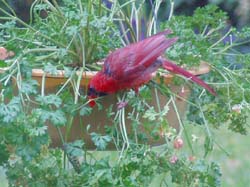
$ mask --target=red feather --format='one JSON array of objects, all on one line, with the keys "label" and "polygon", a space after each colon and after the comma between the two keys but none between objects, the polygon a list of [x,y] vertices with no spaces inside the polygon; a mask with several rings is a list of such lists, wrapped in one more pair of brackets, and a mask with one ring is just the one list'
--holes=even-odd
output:
[{"label": "red feather", "polygon": [[180,67],[173,63],[165,59],[162,59],[163,63],[164,64],[162,64],[165,69],[175,74],[178,74],[183,76],[189,79],[203,87],[208,90],[211,94],[216,95],[216,92],[208,85],[202,80],[200,79],[196,76]]},{"label": "red feather", "polygon": [[[91,80],[88,86],[88,95],[91,99],[108,94],[114,93],[120,90],[128,89],[132,88],[136,90],[142,85],[150,81],[153,72],[155,72],[160,66],[171,72],[182,75],[190,79],[194,82],[200,85],[206,89],[214,95],[216,95],[215,91],[203,81],[194,75],[188,72],[182,68],[167,60],[159,56],[168,48],[177,41],[177,38],[166,38],[165,35],[171,33],[171,30],[166,30],[143,40],[139,42],[131,44],[123,48],[118,49],[110,54],[108,56],[105,60],[102,70],[97,73]],[[93,106],[93,102],[91,105]]]}]

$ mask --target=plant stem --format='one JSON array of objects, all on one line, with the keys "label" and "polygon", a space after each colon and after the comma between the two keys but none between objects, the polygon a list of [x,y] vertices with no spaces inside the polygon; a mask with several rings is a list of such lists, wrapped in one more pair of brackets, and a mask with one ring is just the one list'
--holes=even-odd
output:
[{"label": "plant stem", "polygon": [[187,141],[189,147],[192,153],[193,154],[194,154],[194,150],[193,149],[192,144],[188,135],[188,133],[184,125],[183,124],[179,114],[179,112],[176,105],[175,101],[172,95],[171,95],[170,99],[171,99],[175,112],[177,116],[178,121],[181,128],[180,131],[179,135],[180,134],[181,134],[183,130],[184,132],[184,134]]},{"label": "plant stem", "polygon": [[[7,0],[2,0],[3,4],[8,8],[15,17],[17,17],[15,12],[11,6],[8,5],[10,4],[5,1]],[[0,8],[1,11],[4,10]]]},{"label": "plant stem", "polygon": [[[83,71],[84,73],[84,69],[85,68],[81,67],[79,72],[77,82],[75,87],[74,88],[74,104],[77,104],[78,102],[79,97],[80,93],[79,94],[80,84],[82,79]],[[65,139],[66,143],[70,134],[74,119],[74,116],[70,116],[66,129]]]},{"label": "plant stem", "polygon": [[59,95],[68,84],[71,80],[72,81],[73,76],[75,73],[75,71],[71,73],[71,75],[60,88],[56,93],[56,95]]},{"label": "plant stem", "polygon": [[47,40],[54,43],[55,44],[61,47],[65,48],[66,46],[63,44],[44,34],[42,33],[38,30],[37,30],[30,25],[26,23],[17,17],[12,15],[3,9],[1,7],[0,10],[1,11],[8,16],[10,20],[14,20],[18,22],[24,26],[25,27],[29,29],[36,34],[37,34]]},{"label": "plant stem", "polygon": [[168,19],[169,22],[171,18],[172,18],[174,10],[174,1],[172,0],[170,0],[170,11]]},{"label": "plant stem", "polygon": [[158,92],[157,88],[154,88],[155,96],[158,109],[159,114],[161,111],[160,100],[159,99]]},{"label": "plant stem", "polygon": [[45,83],[46,73],[44,72],[42,76],[42,80],[41,91],[41,95],[43,98],[44,94],[45,88]]},{"label": "plant stem", "polygon": [[221,42],[231,33],[232,29],[231,27],[226,34],[225,32],[225,35],[219,39],[219,40],[209,47],[209,49],[212,49],[213,48]]}]

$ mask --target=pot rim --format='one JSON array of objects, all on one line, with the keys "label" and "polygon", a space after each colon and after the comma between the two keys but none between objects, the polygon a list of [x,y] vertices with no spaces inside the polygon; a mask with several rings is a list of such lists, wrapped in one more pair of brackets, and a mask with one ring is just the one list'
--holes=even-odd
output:
[{"label": "pot rim", "polygon": [[[46,78],[67,78],[65,75],[65,70],[57,70],[57,73],[55,74],[46,73],[45,71],[41,69],[35,69],[37,68],[33,69],[32,70],[32,76],[35,77],[41,77],[45,75]],[[200,75],[208,73],[211,69],[210,65],[206,62],[205,61],[201,61],[200,65],[189,70],[187,71],[195,75]],[[84,78],[90,79],[91,78],[98,72],[96,71],[85,71],[82,76]],[[10,68],[6,67],[4,68],[0,68],[0,73],[2,73],[8,70]],[[161,74],[166,78],[171,78],[174,76],[171,74]],[[80,71],[77,71],[77,75],[79,75]],[[151,74],[154,76],[157,74],[155,73]]]},{"label": "pot rim", "polygon": [[[35,77],[39,77],[44,76],[45,73],[46,75],[46,77],[55,78],[66,78],[65,75],[65,70],[57,70],[57,74],[53,74],[47,73],[43,70],[41,69],[32,69],[32,76]],[[204,74],[209,73],[210,69],[211,70],[210,66],[207,62],[203,61],[202,61],[198,67],[193,68],[190,70],[187,71],[195,75],[200,75]],[[84,77],[82,78],[91,78],[99,71],[85,71],[82,76]],[[171,74],[161,74],[165,77],[167,78],[171,78],[174,76]],[[77,75],[79,75],[80,71],[77,71]],[[154,76],[157,74],[155,73],[151,74]]]}]

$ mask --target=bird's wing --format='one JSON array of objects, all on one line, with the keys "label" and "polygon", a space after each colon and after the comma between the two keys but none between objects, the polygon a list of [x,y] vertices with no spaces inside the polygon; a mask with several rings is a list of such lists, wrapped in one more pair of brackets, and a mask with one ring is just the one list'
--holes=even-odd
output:
[{"label": "bird's wing", "polygon": [[178,39],[176,38],[167,39],[164,35],[171,32],[168,30],[162,32],[145,39],[141,41],[127,46],[119,49],[113,52],[106,58],[103,69],[104,73],[118,80],[126,79],[129,77],[135,77],[139,75],[137,74],[142,72],[152,65],[161,54]]}]

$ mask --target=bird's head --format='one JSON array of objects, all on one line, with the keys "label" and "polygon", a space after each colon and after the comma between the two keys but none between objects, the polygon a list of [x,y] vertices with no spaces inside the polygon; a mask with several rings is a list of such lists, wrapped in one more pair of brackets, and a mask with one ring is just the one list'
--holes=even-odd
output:
[{"label": "bird's head", "polygon": [[88,86],[88,92],[87,93],[89,101],[89,105],[90,107],[94,107],[96,103],[94,99],[98,97],[96,93],[95,87],[90,83]]},{"label": "bird's head", "polygon": [[89,103],[90,107],[94,107],[96,103],[95,100],[96,98],[101,97],[107,95],[107,93],[99,91],[98,91],[92,82],[90,82],[88,86],[88,91],[87,96],[88,94]]}]

